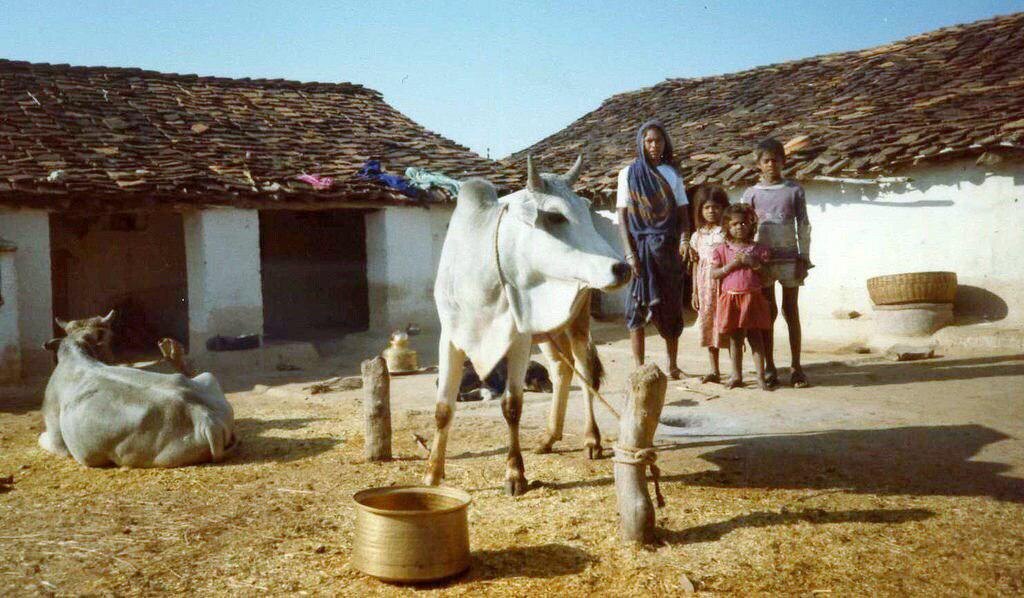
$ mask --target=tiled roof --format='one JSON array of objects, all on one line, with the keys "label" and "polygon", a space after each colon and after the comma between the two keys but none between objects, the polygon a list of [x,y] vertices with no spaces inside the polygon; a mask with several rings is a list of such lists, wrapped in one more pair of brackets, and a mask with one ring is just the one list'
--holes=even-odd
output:
[{"label": "tiled roof", "polygon": [[730,187],[754,181],[752,149],[760,139],[772,136],[792,147],[785,175],[800,180],[819,176],[873,178],[922,161],[1024,150],[1024,12],[974,23],[937,30],[873,49],[821,56],[720,76],[692,79],[671,79],[649,88],[616,95],[565,129],[504,160],[508,165],[522,165],[527,153],[549,166],[568,165],[581,150],[589,157],[578,186],[586,194],[604,201],[614,192],[617,171],[635,157],[635,129],[647,118],[656,117],[667,125],[682,173],[690,186],[711,181]]},{"label": "tiled roof", "polygon": [[[135,208],[163,204],[237,204],[263,206],[350,202],[408,203],[408,199],[377,184],[354,178],[366,159],[379,158],[389,173],[402,174],[407,166],[419,166],[455,177],[484,176],[504,188],[515,182],[501,172],[498,164],[422,127],[387,104],[379,93],[356,84],[303,83],[281,80],[234,79],[158,73],[136,69],[37,64],[0,60],[0,205],[26,205],[65,210],[111,207]],[[303,173],[335,177],[335,186],[320,192],[294,178]]]}]

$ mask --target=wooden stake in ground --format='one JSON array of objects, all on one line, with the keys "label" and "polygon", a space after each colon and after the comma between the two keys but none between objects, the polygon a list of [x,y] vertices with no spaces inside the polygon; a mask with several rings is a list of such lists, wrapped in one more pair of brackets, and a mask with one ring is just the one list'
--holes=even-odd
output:
[{"label": "wooden stake in ground", "polygon": [[364,393],[365,443],[365,455],[368,461],[380,461],[392,459],[391,444],[390,381],[388,369],[384,357],[379,356],[362,362],[361,367]]},{"label": "wooden stake in ground", "polygon": [[624,541],[648,544],[655,542],[655,524],[654,507],[647,489],[647,468],[651,466],[660,507],[663,503],[658,486],[658,470],[654,464],[656,455],[652,447],[653,438],[663,406],[667,385],[667,378],[655,364],[647,364],[634,371],[629,377],[630,391],[620,421],[619,439],[615,446],[614,469],[615,486],[620,517],[620,534]]}]

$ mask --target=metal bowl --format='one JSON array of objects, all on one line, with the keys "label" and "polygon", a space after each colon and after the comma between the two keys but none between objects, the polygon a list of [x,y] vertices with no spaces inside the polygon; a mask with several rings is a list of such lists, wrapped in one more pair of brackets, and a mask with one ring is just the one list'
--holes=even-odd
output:
[{"label": "metal bowl", "polygon": [[352,495],[356,506],[356,519],[354,543],[351,563],[357,570],[386,581],[397,582],[425,582],[452,576],[465,570],[470,566],[467,511],[472,498],[465,492],[454,488],[406,486],[368,489]]}]

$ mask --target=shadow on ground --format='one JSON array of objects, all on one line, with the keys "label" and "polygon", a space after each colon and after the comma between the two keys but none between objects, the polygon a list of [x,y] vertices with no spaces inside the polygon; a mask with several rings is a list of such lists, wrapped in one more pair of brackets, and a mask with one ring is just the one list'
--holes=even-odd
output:
[{"label": "shadow on ground", "polygon": [[[676,444],[671,450],[709,449],[698,457],[715,465],[719,470],[673,475],[671,463],[662,463],[662,483],[680,483],[692,486],[779,489],[838,489],[849,493],[892,495],[988,496],[1001,501],[1024,503],[1024,479],[1001,475],[1011,467],[1001,463],[971,460],[985,446],[1010,438],[996,430],[978,425],[905,427],[875,430],[841,430],[775,435],[754,435]],[[599,479],[548,485],[558,489],[609,485],[614,482],[610,476]]]},{"label": "shadow on ground", "polygon": [[463,575],[434,583],[414,585],[419,589],[437,589],[457,586],[464,583],[516,578],[548,579],[580,573],[590,564],[598,561],[586,551],[567,545],[550,543],[541,545],[520,547],[498,550],[481,550],[473,551],[471,557],[472,561],[470,569]]},{"label": "shadow on ground", "polygon": [[224,462],[225,466],[270,462],[293,462],[317,455],[329,450],[341,442],[341,437],[317,437],[291,438],[263,435],[269,430],[299,430],[321,418],[301,418],[266,420],[251,418],[236,419],[236,432],[240,442],[234,453]]},{"label": "shadow on ground", "polygon": [[670,544],[687,544],[717,541],[732,531],[743,528],[756,528],[804,523],[819,524],[862,523],[896,524],[927,519],[934,516],[935,512],[925,509],[909,509],[887,510],[880,509],[841,511],[828,511],[821,509],[807,509],[790,512],[754,512],[737,516],[727,520],[676,531],[666,530],[658,530],[658,539]]},{"label": "shadow on ground", "polygon": [[953,380],[963,380],[1007,376],[1024,376],[1024,354],[954,359],[938,359],[909,362],[871,362],[863,363],[849,362],[845,363],[829,362],[804,365],[815,386],[842,386],[859,387]]}]

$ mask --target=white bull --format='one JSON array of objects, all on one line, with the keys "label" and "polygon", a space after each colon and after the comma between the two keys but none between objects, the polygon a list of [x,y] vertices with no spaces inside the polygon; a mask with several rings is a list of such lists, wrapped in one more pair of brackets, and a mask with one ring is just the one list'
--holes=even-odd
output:
[{"label": "white bull", "polygon": [[87,320],[58,321],[68,336],[47,342],[47,348],[56,349],[58,363],[46,387],[43,409],[45,429],[39,436],[39,446],[59,456],[70,456],[85,466],[174,467],[219,460],[235,443],[233,412],[216,379],[209,372],[190,378],[177,374],[161,374],[125,367],[107,365],[96,358],[108,331],[99,326],[82,324]]},{"label": "white bull", "polygon": [[[554,394],[547,436],[539,450],[545,452],[560,438],[572,369],[555,359],[555,343],[595,386],[597,361],[589,330],[589,288],[610,290],[627,283],[630,270],[594,228],[589,203],[571,190],[580,171],[581,159],[563,176],[537,173],[528,157],[528,188],[498,199],[493,186],[482,180],[469,180],[462,185],[441,254],[434,292],[441,325],[439,352],[439,383],[435,416],[436,430],[424,482],[436,486],[443,478],[446,447],[465,356],[484,377],[503,357],[507,357],[508,389],[501,401],[510,436],[505,485],[508,494],[519,495],[527,489],[519,441],[519,424],[522,408],[523,383],[533,341],[554,341],[541,346],[552,363]],[[587,392],[587,443],[592,457],[600,454],[600,438],[593,415],[592,396]]]}]

